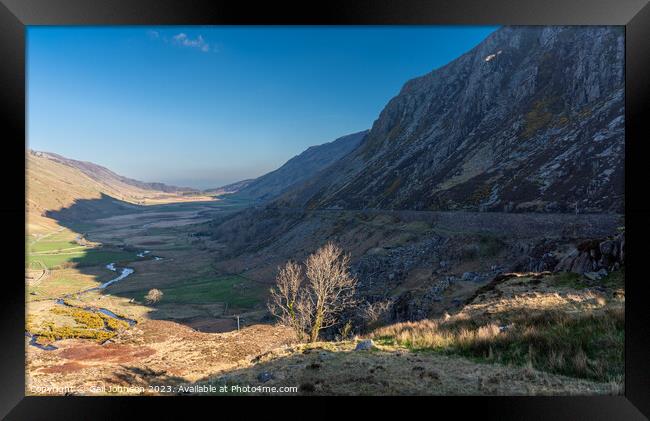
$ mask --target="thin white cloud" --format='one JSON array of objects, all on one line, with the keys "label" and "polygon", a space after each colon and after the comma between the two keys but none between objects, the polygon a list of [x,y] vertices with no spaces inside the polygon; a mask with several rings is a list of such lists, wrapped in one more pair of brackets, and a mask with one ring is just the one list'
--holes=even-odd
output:
[{"label": "thin white cloud", "polygon": [[161,40],[165,43],[183,47],[197,49],[203,52],[218,52],[219,50],[218,44],[211,46],[202,35],[199,35],[194,39],[182,32],[175,35],[170,38],[156,30],[149,30],[147,33],[147,37],[152,40]]},{"label": "thin white cloud", "polygon": [[198,49],[203,52],[210,52],[210,46],[200,34],[194,39],[190,38],[187,34],[183,33],[179,33],[172,38],[174,44],[179,45],[190,48],[194,48]]}]

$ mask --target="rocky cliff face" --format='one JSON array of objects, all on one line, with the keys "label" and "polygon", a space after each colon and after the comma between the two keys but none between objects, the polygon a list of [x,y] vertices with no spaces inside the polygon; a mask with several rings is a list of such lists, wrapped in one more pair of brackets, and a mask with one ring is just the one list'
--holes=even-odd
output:
[{"label": "rocky cliff face", "polygon": [[292,186],[306,180],[340,159],[356,148],[368,132],[367,130],[338,138],[331,142],[311,147],[288,161],[279,168],[254,180],[238,191],[239,196],[261,200],[266,200],[274,198]]},{"label": "rocky cliff face", "polygon": [[621,27],[503,27],[472,50],[443,67],[406,83],[399,94],[388,103],[359,147],[322,173],[283,195],[277,204],[292,207],[357,209],[364,208],[435,210],[539,211],[544,212],[622,212],[624,200],[624,33]]}]

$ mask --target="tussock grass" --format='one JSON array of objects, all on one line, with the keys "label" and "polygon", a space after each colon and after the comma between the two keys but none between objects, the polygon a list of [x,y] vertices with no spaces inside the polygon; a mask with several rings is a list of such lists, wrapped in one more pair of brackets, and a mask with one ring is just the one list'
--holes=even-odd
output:
[{"label": "tussock grass", "polygon": [[586,277],[575,273],[567,272],[563,272],[553,275],[553,286],[573,288],[579,290],[591,287],[595,285],[616,289],[617,288],[624,288],[625,271],[623,267],[622,269],[612,272],[598,282],[589,281]]},{"label": "tussock grass", "polygon": [[575,377],[606,382],[620,382],[623,376],[624,312],[621,308],[578,314],[550,311],[530,317],[525,315],[510,320],[508,325],[501,325],[495,321],[482,324],[471,319],[431,320],[401,323],[378,329],[371,335],[381,344],[396,344],[418,351],[427,350],[458,355],[486,362],[496,362],[504,364],[529,365],[539,370]]}]

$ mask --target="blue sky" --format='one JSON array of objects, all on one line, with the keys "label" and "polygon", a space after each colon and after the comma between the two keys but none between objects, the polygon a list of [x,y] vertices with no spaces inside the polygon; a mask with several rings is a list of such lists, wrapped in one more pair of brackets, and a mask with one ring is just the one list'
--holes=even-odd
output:
[{"label": "blue sky", "polygon": [[370,128],[384,106],[408,80],[442,66],[481,42],[496,27],[189,27],[169,26],[165,27],[29,27],[27,39],[28,147],[58,153],[68,157],[95,162],[128,177],[202,188],[213,187],[265,174],[312,145],[328,142],[346,134]]}]

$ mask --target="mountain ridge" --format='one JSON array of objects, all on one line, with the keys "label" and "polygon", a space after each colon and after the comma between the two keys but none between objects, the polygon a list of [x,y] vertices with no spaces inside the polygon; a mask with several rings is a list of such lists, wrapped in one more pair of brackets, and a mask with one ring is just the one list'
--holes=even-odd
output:
[{"label": "mountain ridge", "polygon": [[88,161],[84,161],[68,158],[58,154],[51,152],[30,150],[29,152],[38,156],[42,156],[65,165],[78,169],[91,178],[101,183],[110,183],[110,179],[138,188],[145,190],[160,191],[168,193],[181,193],[185,192],[190,193],[197,193],[201,190],[188,187],[180,187],[159,182],[145,182],[120,175],[109,169],[101,165]]},{"label": "mountain ridge", "polygon": [[25,207],[27,219],[28,231],[37,233],[50,231],[59,225],[51,216],[67,208],[69,217],[81,218],[90,215],[98,216],[103,214],[118,213],[137,205],[157,204],[184,201],[213,200],[199,192],[178,191],[168,192],[154,189],[163,183],[130,183],[130,179],[121,176],[104,167],[88,162],[70,160],[57,154],[29,150],[26,155],[26,190]]},{"label": "mountain ridge", "polygon": [[335,163],[318,179],[312,178],[286,192],[275,202],[275,206],[354,209],[471,210],[561,212],[622,212],[624,139],[623,31],[615,27],[502,27],[471,50],[442,67],[405,83],[398,95],[390,100],[359,147]]},{"label": "mountain ridge", "polygon": [[260,200],[269,200],[279,195],[288,189],[314,176],[340,159],[355,149],[367,134],[369,130],[365,130],[340,137],[330,142],[312,146],[290,159],[277,169],[261,176],[253,180],[237,193],[242,196]]}]

